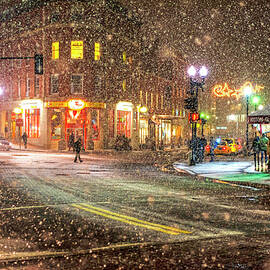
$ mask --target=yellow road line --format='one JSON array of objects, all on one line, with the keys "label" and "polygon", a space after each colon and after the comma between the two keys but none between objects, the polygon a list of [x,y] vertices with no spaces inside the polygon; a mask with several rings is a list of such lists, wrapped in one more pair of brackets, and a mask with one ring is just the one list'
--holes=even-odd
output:
[{"label": "yellow road line", "polygon": [[83,203],[81,204],[72,204],[72,206],[86,211],[112,219],[126,223],[131,225],[140,226],[145,228],[154,230],[166,233],[168,234],[177,235],[181,233],[183,233],[188,234],[192,232],[181,230],[176,228],[163,225],[159,224],[152,223],[132,217],[127,216],[116,213],[100,208],[96,207]]},{"label": "yellow road line", "polygon": [[41,208],[52,207],[57,205],[37,205],[35,206],[23,206],[17,207],[3,208],[1,209],[0,207],[0,212],[3,211],[17,210],[28,209]]},{"label": "yellow road line", "polygon": [[176,232],[183,233],[192,233],[187,231],[181,230],[177,228],[172,227],[160,224],[151,223],[146,221],[142,220],[132,217],[120,214],[106,210],[101,208],[95,207],[85,203],[80,203],[80,205],[86,206],[86,207],[94,209],[102,212],[107,213],[111,215],[117,216],[122,218],[131,220],[137,222],[152,225],[162,228],[171,230]]}]

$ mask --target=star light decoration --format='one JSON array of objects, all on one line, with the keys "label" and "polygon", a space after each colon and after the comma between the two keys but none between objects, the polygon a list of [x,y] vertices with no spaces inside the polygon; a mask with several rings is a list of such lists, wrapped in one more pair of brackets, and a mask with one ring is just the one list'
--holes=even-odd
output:
[{"label": "star light decoration", "polygon": [[214,86],[212,90],[213,94],[218,97],[234,97],[237,99],[238,99],[242,96],[244,96],[244,90],[246,87],[250,87],[252,90],[252,92],[257,92],[261,91],[264,87],[265,86],[257,85],[256,83],[254,87],[251,82],[246,82],[238,89],[231,89],[227,83],[223,83],[225,84],[223,86],[219,84]]}]

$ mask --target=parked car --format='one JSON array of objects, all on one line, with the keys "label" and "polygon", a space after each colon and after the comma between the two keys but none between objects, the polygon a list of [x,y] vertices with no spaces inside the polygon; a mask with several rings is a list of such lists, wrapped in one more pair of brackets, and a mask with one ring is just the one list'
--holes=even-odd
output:
[{"label": "parked car", "polygon": [[0,150],[2,150],[9,151],[11,148],[11,143],[6,139],[2,137],[0,137]]}]

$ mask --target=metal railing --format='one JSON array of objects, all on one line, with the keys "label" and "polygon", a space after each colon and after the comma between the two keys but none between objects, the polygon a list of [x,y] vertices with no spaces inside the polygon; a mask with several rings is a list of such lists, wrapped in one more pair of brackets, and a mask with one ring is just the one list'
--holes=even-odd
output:
[{"label": "metal railing", "polygon": [[270,172],[269,160],[270,156],[268,155],[266,151],[261,151],[259,152],[255,152],[253,153],[254,159],[255,170],[261,172]]}]

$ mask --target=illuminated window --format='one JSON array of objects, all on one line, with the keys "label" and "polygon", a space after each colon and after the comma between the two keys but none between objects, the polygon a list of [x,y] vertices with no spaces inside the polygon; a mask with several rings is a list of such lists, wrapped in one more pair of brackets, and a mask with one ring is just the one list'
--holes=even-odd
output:
[{"label": "illuminated window", "polygon": [[73,74],[71,77],[71,93],[82,93],[83,83],[83,76],[79,74]]},{"label": "illuminated window", "polygon": [[19,76],[18,78],[18,96],[20,99],[21,95],[21,80]]},{"label": "illuminated window", "polygon": [[126,91],[126,79],[124,79],[122,85],[124,91]]},{"label": "illuminated window", "polygon": [[61,137],[61,110],[59,109],[54,109],[52,110],[51,121],[51,138],[54,139],[60,139]]},{"label": "illuminated window", "polygon": [[156,94],[156,109],[158,109],[159,103],[159,96],[160,95]]},{"label": "illuminated window", "polygon": [[59,92],[59,76],[58,74],[55,74],[51,75],[51,81],[50,94],[54,94]]},{"label": "illuminated window", "polygon": [[150,96],[151,104],[150,102],[151,109],[153,107],[154,101],[154,97],[152,92]]},{"label": "illuminated window", "polygon": [[148,103],[148,92],[146,90],[145,95],[145,104],[147,107]]},{"label": "illuminated window", "polygon": [[83,59],[83,41],[71,41],[71,58],[74,59]]},{"label": "illuminated window", "polygon": [[52,59],[59,59],[59,42],[53,42],[52,45]]},{"label": "illuminated window", "polygon": [[95,51],[94,58],[96,61],[100,60],[100,54],[101,56],[100,49],[100,43],[95,43]]},{"label": "illuminated window", "polygon": [[163,109],[164,99],[163,95],[162,97],[161,95],[161,109]]},{"label": "illuminated window", "polygon": [[126,52],[123,52],[123,62],[126,64],[127,63]]},{"label": "illuminated window", "polygon": [[39,138],[40,136],[40,109],[25,109],[25,131],[29,139],[30,138]]},{"label": "illuminated window", "polygon": [[142,105],[143,101],[143,92],[144,91],[140,90],[140,102]]}]

